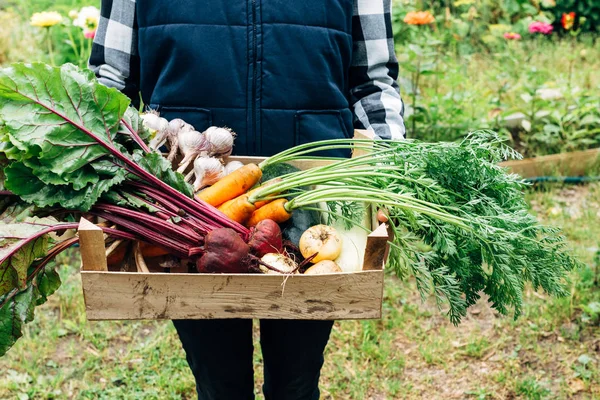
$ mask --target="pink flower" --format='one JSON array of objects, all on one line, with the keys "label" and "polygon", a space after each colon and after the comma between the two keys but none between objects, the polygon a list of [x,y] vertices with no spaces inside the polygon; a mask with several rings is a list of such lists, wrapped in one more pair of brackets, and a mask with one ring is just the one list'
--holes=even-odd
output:
[{"label": "pink flower", "polygon": [[84,32],[84,37],[88,39],[94,39],[96,33],[95,29],[94,31],[90,31],[86,30]]},{"label": "pink flower", "polygon": [[543,22],[537,21],[533,21],[529,26],[529,32],[532,33],[541,33],[545,35],[547,35],[551,34],[553,30],[553,26],[551,24]]},{"label": "pink flower", "polygon": [[521,39],[521,35],[517,33],[513,32],[507,32],[503,35],[505,39],[510,40],[519,40]]}]

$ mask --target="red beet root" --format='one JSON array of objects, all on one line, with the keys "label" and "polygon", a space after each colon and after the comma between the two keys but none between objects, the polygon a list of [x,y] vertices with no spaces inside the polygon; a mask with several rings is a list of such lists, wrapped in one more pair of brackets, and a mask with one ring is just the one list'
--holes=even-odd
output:
[{"label": "red beet root", "polygon": [[281,253],[283,247],[282,240],[282,233],[278,224],[272,220],[267,219],[259,222],[251,233],[249,244],[251,252],[258,257],[261,257],[268,253]]},{"label": "red beet root", "polygon": [[204,247],[204,255],[197,261],[196,265],[198,272],[205,273],[244,273],[248,272],[248,256],[251,248],[244,241],[234,230],[227,228],[217,228],[208,233],[205,238]]}]

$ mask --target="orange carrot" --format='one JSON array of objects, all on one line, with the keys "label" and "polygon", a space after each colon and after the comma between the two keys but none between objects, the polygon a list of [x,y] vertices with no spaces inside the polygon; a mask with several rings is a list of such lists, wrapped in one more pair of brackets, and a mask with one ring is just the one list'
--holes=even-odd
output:
[{"label": "orange carrot", "polygon": [[243,194],[245,195],[239,196],[232,201],[228,203],[226,207],[220,207],[219,210],[228,217],[232,220],[242,224],[244,224],[249,220],[253,213],[256,209],[255,205],[248,201],[248,194]]},{"label": "orange carrot", "polygon": [[[249,197],[256,192],[264,188],[279,182],[281,182],[281,178],[274,178],[264,183],[260,186],[255,188],[248,192]],[[257,201],[253,204],[255,205],[257,209],[262,207],[267,204],[271,202],[273,200],[263,200],[261,201]]]},{"label": "orange carrot", "polygon": [[[218,207],[219,210],[223,212],[227,208],[235,201],[240,197],[244,197],[248,200],[252,194],[253,194],[259,190],[276,183],[280,182],[281,180],[280,178],[276,178],[266,182],[261,185],[254,188],[243,194],[225,202]],[[259,208],[273,200],[264,200],[253,203],[256,208]]]},{"label": "orange carrot", "polygon": [[259,222],[266,219],[270,219],[278,223],[281,223],[286,221],[291,217],[291,213],[286,210],[284,206],[287,202],[287,199],[281,198],[273,201],[267,204],[253,212],[251,216],[246,225],[250,227],[255,226]]},{"label": "orange carrot", "polygon": [[144,257],[155,257],[162,256],[170,254],[168,250],[161,246],[155,245],[150,244],[146,242],[140,242],[140,249],[143,256]]},{"label": "orange carrot", "polygon": [[256,164],[247,164],[242,167],[227,175],[213,185],[203,190],[195,196],[213,206],[217,207],[221,205],[225,202],[238,196],[244,193],[258,182],[262,176],[262,172]]},{"label": "orange carrot", "polygon": [[243,196],[247,196],[247,194],[245,193],[235,198],[228,200],[219,206],[217,208],[222,212],[226,209],[234,202],[239,198]]},{"label": "orange carrot", "polygon": [[122,241],[109,255],[107,258],[107,264],[110,265],[115,265],[122,264],[123,261],[128,247],[129,242],[127,241]]}]

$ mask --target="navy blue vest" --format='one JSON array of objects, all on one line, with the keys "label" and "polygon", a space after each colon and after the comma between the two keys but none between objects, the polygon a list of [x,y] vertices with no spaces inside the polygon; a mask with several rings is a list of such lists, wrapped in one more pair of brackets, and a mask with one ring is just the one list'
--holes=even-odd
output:
[{"label": "navy blue vest", "polygon": [[[138,48],[141,61],[141,90],[144,103],[157,110],[167,119],[182,118],[201,132],[211,125],[231,127],[238,135],[235,145],[235,154],[267,156],[298,144],[324,139],[350,137],[353,133],[353,117],[349,105],[349,71],[352,55],[352,0],[305,0],[294,2],[286,0],[176,0],[169,2],[150,0],[137,0]],[[348,156],[348,151],[332,150],[327,155]]]}]

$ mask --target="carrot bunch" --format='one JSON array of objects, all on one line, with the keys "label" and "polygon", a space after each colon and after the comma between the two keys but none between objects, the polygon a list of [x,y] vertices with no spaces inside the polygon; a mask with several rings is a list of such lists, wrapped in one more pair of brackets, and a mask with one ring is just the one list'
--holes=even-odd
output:
[{"label": "carrot bunch", "polygon": [[232,220],[250,227],[256,226],[261,220],[270,219],[278,223],[286,222],[291,216],[291,212],[285,210],[286,199],[282,198],[274,199],[259,199],[254,196],[258,191],[266,187],[280,182],[280,179],[273,179],[259,186],[256,186],[262,177],[262,171],[258,165],[250,163],[232,172],[211,186],[203,190],[196,195],[197,198],[215,207]]}]

